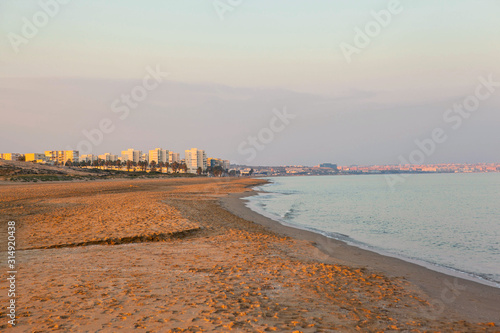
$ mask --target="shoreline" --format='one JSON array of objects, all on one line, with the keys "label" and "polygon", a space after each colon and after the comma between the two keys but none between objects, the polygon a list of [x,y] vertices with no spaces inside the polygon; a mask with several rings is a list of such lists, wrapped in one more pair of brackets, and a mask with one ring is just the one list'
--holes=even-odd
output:
[{"label": "shoreline", "polygon": [[[280,224],[281,225],[300,230],[311,232],[333,240],[339,241],[347,245],[367,251],[376,253],[382,256],[389,257],[397,259],[426,268],[430,270],[444,274],[454,278],[459,278],[471,281],[480,284],[495,288],[500,289],[500,282],[493,281],[481,278],[481,277],[472,273],[458,270],[453,268],[430,263],[420,259],[406,257],[390,253],[383,250],[374,248],[364,243],[353,241],[350,242],[348,239],[352,239],[350,236],[337,233],[347,239],[344,240],[326,235],[320,229],[314,230],[290,224],[287,224],[275,219],[271,216],[267,215],[263,209],[261,211],[251,208],[245,204],[247,208],[256,213],[272,220]],[[255,190],[255,194],[244,196],[240,199],[244,200],[244,198],[256,195],[259,193],[271,193],[269,192]]]},{"label": "shoreline", "polygon": [[251,189],[256,186],[251,186],[246,192],[236,193],[231,193],[220,199],[220,205],[229,212],[241,218],[260,225],[273,232],[296,239],[310,242],[318,251],[316,256],[319,261],[332,262],[353,267],[365,268],[382,273],[389,277],[402,277],[408,281],[429,297],[429,302],[434,305],[437,316],[457,316],[462,320],[466,320],[474,322],[494,322],[496,326],[500,324],[500,306],[497,302],[500,298],[500,288],[481,283],[473,280],[440,272],[421,265],[366,249],[307,230],[285,225],[250,209],[243,199],[250,196],[256,195],[258,191]]}]

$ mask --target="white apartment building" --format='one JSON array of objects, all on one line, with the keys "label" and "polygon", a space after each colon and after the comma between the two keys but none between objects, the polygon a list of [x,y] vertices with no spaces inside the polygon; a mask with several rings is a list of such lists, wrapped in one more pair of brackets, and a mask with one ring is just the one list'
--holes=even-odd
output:
[{"label": "white apartment building", "polygon": [[65,164],[68,160],[72,162],[79,162],[79,151],[73,150],[62,150],[60,151],[46,151],[44,152],[46,157],[49,161],[56,162],[60,164]]},{"label": "white apartment building", "polygon": [[130,161],[138,163],[140,160],[141,162],[142,152],[131,148],[127,150],[121,152],[121,157],[122,161]]},{"label": "white apartment building", "polygon": [[98,158],[102,160],[107,161],[114,162],[118,160],[118,156],[110,153],[104,153],[106,154],[99,155]]},{"label": "white apartment building", "polygon": [[185,162],[190,173],[196,173],[199,167],[204,171],[206,170],[207,166],[207,158],[204,150],[200,150],[196,148],[191,148],[193,149],[187,150],[185,152]]},{"label": "white apartment building", "polygon": [[155,148],[154,150],[149,150],[149,161],[150,165],[154,160],[157,165],[161,162],[165,163],[169,161],[169,152],[170,151],[159,148]]},{"label": "white apartment building", "polygon": [[180,155],[179,153],[175,153],[171,151],[169,151],[169,155],[168,162],[171,164],[175,162],[180,162]]}]

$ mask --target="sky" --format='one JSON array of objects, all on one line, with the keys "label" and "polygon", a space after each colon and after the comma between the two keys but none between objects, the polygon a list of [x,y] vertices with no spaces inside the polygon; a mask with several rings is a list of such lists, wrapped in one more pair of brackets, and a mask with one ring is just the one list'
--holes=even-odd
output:
[{"label": "sky", "polygon": [[[0,8],[0,151],[25,153],[80,148],[81,152],[99,154],[133,148],[145,151],[158,147],[182,153],[193,146],[205,150],[208,156],[228,159],[235,163],[254,165],[314,165],[329,161],[341,165],[398,164],[405,160],[427,163],[459,163],[500,162],[500,62],[500,20],[500,0],[389,1],[279,0],[194,0],[180,1],[158,0],[141,1],[123,0],[1,0]],[[437,140],[432,134],[440,130],[447,139]],[[459,113],[457,106],[466,103],[469,111]],[[132,96],[128,105],[123,96]]]}]

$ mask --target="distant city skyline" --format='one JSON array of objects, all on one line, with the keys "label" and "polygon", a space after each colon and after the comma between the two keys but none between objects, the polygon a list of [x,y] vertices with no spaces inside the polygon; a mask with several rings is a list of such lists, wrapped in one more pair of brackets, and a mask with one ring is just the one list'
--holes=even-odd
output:
[{"label": "distant city skyline", "polygon": [[[219,156],[238,164],[255,165],[315,165],[326,162],[348,165],[400,164],[402,160],[415,160],[416,164],[500,162],[500,111],[500,45],[497,41],[500,34],[500,1],[445,0],[437,2],[381,1],[262,1],[244,1],[223,12],[210,1],[195,0],[187,2],[154,0],[144,3],[128,0],[90,1],[30,1],[0,3],[0,136],[0,152],[35,153],[46,149],[73,150],[98,155],[110,152],[118,155],[126,147],[147,151],[159,146],[181,152],[190,147],[202,147],[213,156]],[[279,116],[286,111],[290,118]]]}]

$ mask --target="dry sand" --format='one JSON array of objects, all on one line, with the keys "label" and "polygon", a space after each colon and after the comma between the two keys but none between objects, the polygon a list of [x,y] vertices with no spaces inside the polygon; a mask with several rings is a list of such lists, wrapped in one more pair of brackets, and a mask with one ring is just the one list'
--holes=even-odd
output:
[{"label": "dry sand", "polygon": [[[287,229],[246,209],[238,198],[249,187],[263,181],[252,179],[196,179],[109,181],[78,183],[16,184],[0,185],[0,245],[5,255],[7,221],[14,220],[17,224],[17,306],[18,324],[13,328],[8,325],[5,307],[7,303],[6,260],[0,260],[0,331],[25,332],[65,331],[112,332],[118,331],[173,332],[231,331],[240,332],[279,331],[285,332],[430,331],[497,332],[499,290],[467,281],[458,280],[391,258],[384,257],[294,229]],[[444,292],[446,279],[460,288],[451,289],[456,295]],[[439,300],[446,305],[441,310]]]}]

